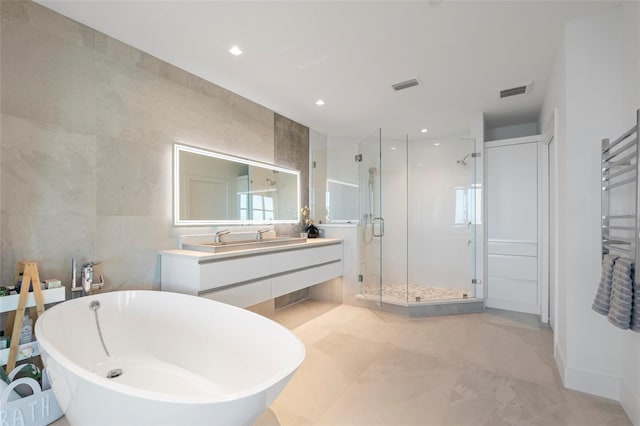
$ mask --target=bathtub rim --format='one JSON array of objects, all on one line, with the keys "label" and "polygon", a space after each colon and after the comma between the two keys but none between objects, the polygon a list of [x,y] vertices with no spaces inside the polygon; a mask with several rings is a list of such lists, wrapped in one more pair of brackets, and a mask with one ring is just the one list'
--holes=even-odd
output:
[{"label": "bathtub rim", "polygon": [[[230,402],[253,396],[267,391],[284,380],[288,380],[302,364],[306,355],[306,349],[303,343],[291,330],[263,316],[241,308],[196,296],[152,290],[120,290],[67,300],[45,311],[36,322],[34,330],[43,358],[48,357],[80,379],[112,391],[139,398],[170,403],[193,404],[206,404]],[[152,391],[121,383],[116,382],[96,374],[73,362],[53,345],[45,336],[42,328],[49,312],[60,309],[66,303],[79,303],[103,297],[125,297],[123,293],[150,294],[158,295],[166,293],[173,298],[178,297],[186,300],[199,299],[196,303],[217,305],[229,309],[242,311],[242,315],[247,315],[258,321],[267,322],[272,326],[288,332],[292,340],[293,346],[298,348],[298,355],[291,367],[280,371],[253,385],[239,391],[217,395],[196,396]]]}]

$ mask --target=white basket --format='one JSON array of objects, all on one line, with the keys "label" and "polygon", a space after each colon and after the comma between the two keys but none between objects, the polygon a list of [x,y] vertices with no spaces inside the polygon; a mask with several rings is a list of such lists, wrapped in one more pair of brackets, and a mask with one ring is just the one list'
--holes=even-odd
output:
[{"label": "white basket", "polygon": [[[51,389],[43,391],[36,380],[29,378],[21,378],[11,382],[2,392],[0,396],[0,424],[11,426],[43,426],[52,423],[61,417],[63,413]],[[33,394],[29,396],[9,401],[10,396],[15,396],[14,389],[20,385],[28,385],[32,390]],[[12,378],[23,365],[19,366],[10,373],[9,377]],[[46,368],[42,373],[44,382],[46,373]]]}]

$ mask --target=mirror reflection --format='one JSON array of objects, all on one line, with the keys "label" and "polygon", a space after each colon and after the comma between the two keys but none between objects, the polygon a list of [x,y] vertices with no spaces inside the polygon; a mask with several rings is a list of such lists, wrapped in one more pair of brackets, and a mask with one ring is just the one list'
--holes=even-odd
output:
[{"label": "mirror reflection", "polygon": [[299,171],[292,170],[188,146],[174,144],[174,221],[176,225],[254,224],[277,223],[297,223],[299,219]]}]

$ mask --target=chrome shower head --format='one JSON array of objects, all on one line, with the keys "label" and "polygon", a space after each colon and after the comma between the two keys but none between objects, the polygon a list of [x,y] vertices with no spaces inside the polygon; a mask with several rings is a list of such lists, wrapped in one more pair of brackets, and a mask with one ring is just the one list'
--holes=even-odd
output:
[{"label": "chrome shower head", "polygon": [[471,156],[471,154],[468,154],[461,159],[456,161],[457,164],[460,165],[465,166],[469,164],[466,161],[467,158]]}]

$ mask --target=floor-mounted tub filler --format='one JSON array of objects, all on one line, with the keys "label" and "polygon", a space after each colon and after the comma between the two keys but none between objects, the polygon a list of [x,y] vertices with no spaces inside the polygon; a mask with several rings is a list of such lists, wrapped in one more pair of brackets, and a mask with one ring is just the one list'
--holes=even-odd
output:
[{"label": "floor-mounted tub filler", "polygon": [[304,360],[305,347],[295,335],[275,322],[246,310],[198,297],[166,292],[146,291],[120,291],[70,300],[47,310],[36,323],[35,332],[55,395],[70,425],[245,425],[252,424],[275,399]]}]

